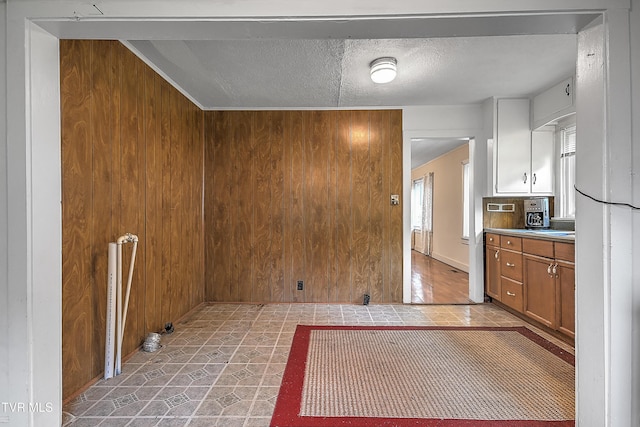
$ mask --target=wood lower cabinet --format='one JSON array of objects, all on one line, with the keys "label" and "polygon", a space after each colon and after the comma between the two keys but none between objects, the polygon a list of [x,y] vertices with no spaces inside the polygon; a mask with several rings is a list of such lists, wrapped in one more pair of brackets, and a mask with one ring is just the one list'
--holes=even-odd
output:
[{"label": "wood lower cabinet", "polygon": [[523,274],[522,253],[505,250],[502,251],[501,258],[501,273],[503,277],[506,277],[517,282],[522,282],[523,278]]},{"label": "wood lower cabinet", "polygon": [[560,260],[533,256],[524,253],[524,281],[525,285],[524,306],[524,313],[533,319],[551,328],[559,331],[573,338],[575,337],[575,268],[573,263]]},{"label": "wood lower cabinet", "polygon": [[501,287],[501,269],[500,250],[499,246],[494,246],[489,244],[489,240],[487,238],[487,244],[485,252],[485,293],[489,296],[500,300],[502,292]]},{"label": "wood lower cabinet", "polygon": [[[513,288],[512,284],[520,285],[520,289],[517,292],[521,301],[522,295],[521,285],[522,279],[522,266],[521,239],[517,238],[487,233],[485,237],[485,293],[492,298],[502,301],[506,299],[512,301],[517,288]],[[522,311],[521,303],[513,302],[516,307],[519,305]],[[503,287],[509,287],[508,294]]]},{"label": "wood lower cabinet", "polygon": [[485,239],[485,292],[490,297],[545,326],[575,339],[575,282],[574,247],[573,243],[486,233]]},{"label": "wood lower cabinet", "polygon": [[501,283],[502,295],[499,299],[501,302],[518,311],[521,312],[523,311],[523,287],[522,283],[509,279],[505,277],[501,277]]},{"label": "wood lower cabinet", "polygon": [[561,261],[557,261],[557,277],[556,281],[557,291],[557,330],[575,339],[575,267],[573,263]]},{"label": "wood lower cabinet", "polygon": [[553,259],[537,257],[526,254],[524,256],[524,282],[526,285],[524,289],[524,313],[533,319],[551,328],[556,329],[556,295],[557,291],[556,286],[555,272],[557,268]]}]

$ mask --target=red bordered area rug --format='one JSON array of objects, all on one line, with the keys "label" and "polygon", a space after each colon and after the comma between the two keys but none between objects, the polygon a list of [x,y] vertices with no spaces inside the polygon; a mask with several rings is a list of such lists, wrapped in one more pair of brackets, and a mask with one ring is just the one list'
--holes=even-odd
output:
[{"label": "red bordered area rug", "polygon": [[419,426],[440,427],[565,427],[574,426],[575,379],[574,356],[524,327],[361,327],[339,326],[297,326],[271,423],[272,427]]}]

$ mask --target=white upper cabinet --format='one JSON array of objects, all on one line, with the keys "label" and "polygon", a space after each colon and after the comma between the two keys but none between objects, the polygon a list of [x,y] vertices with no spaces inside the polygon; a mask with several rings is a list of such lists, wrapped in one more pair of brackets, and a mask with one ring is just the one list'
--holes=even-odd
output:
[{"label": "white upper cabinet", "polygon": [[575,112],[573,82],[573,78],[570,77],[541,93],[537,95],[533,98],[533,129],[537,129],[551,122]]},{"label": "white upper cabinet", "polygon": [[497,126],[495,150],[495,185],[494,189],[496,195],[510,195],[552,194],[553,189],[553,132],[545,130],[532,133],[530,125],[530,99],[497,99]]},{"label": "white upper cabinet", "polygon": [[496,173],[496,193],[528,193],[530,186],[531,133],[529,125],[529,99],[498,99],[497,104]]},{"label": "white upper cabinet", "polygon": [[551,194],[553,191],[553,174],[554,168],[553,164],[554,146],[554,140],[555,128],[550,126],[532,132],[531,157],[531,194]]}]

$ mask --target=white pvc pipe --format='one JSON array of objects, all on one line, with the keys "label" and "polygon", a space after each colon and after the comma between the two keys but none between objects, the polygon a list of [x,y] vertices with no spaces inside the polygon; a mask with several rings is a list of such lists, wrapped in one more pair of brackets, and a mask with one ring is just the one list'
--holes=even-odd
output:
[{"label": "white pvc pipe", "polygon": [[114,374],[114,358],[116,330],[116,269],[117,261],[116,257],[117,247],[116,243],[109,243],[108,252],[108,275],[107,298],[106,321],[105,357],[104,379],[112,378]]},{"label": "white pvc pipe", "polygon": [[117,292],[117,311],[116,340],[117,338],[116,346],[115,375],[119,375],[121,372],[121,357],[122,341],[123,337],[122,332],[122,244],[118,238],[117,249],[117,259],[116,266],[117,282],[116,286]]},{"label": "white pvc pipe", "polygon": [[127,316],[129,299],[130,295],[131,285],[133,276],[135,260],[138,242],[137,237],[133,241],[133,245],[130,263],[125,299],[122,320],[122,328],[121,333],[124,337],[124,331],[126,324],[126,320]]}]

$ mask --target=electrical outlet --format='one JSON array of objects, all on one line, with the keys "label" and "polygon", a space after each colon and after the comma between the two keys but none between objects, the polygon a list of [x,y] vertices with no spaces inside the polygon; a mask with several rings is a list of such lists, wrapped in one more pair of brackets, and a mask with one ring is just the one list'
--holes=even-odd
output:
[{"label": "electrical outlet", "polygon": [[303,290],[304,286],[304,282],[302,280],[298,280],[300,281],[297,281],[297,290]]}]

